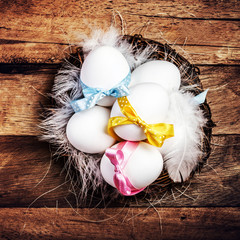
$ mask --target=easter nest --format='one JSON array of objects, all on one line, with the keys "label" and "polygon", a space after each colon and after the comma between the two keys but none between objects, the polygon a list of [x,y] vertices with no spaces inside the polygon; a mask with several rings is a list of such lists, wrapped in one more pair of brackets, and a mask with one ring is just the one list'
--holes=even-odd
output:
[{"label": "easter nest", "polygon": [[[41,139],[50,142],[54,148],[55,156],[64,158],[65,164],[65,168],[67,171],[67,178],[71,180],[73,189],[81,203],[81,207],[88,200],[90,195],[91,200],[96,199],[113,199],[115,196],[119,203],[126,200],[130,201],[137,198],[152,200],[161,199],[163,195],[161,194],[173,188],[175,184],[170,178],[167,171],[164,169],[158,179],[149,186],[141,193],[133,197],[124,197],[119,194],[111,187],[103,181],[99,170],[99,166],[102,154],[89,154],[83,153],[73,148],[67,139],[65,130],[67,122],[73,113],[69,103],[72,100],[80,97],[82,91],[76,83],[79,77],[79,73],[85,56],[82,47],[78,47],[75,53],[71,53],[60,70],[61,77],[60,81],[57,74],[55,81],[52,94],[54,107],[49,109],[40,126],[43,131]],[[190,86],[188,91],[195,95],[197,95],[204,91],[199,77],[200,73],[199,68],[193,65],[186,59],[167,44],[163,44],[159,42],[144,38],[140,35],[123,35],[120,40],[126,42],[131,45],[133,55],[144,51],[144,49],[150,49],[149,59],[154,60],[165,60],[173,63],[179,68],[181,75],[181,88]],[[211,112],[206,100],[200,107],[207,121],[202,130],[204,133],[200,146],[202,154],[201,158],[198,162],[198,167],[191,173],[190,178],[197,172],[199,172],[209,156],[211,151],[210,143],[214,124],[211,118]],[[64,78],[68,83],[64,83]]]}]

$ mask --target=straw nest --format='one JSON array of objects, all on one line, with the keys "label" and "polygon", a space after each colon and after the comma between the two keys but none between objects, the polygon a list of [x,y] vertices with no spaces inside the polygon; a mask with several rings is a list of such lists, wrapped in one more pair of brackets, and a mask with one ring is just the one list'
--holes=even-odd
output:
[{"label": "straw nest", "polygon": [[[82,206],[90,200],[94,205],[98,202],[105,202],[108,200],[117,199],[118,203],[140,199],[146,199],[149,201],[162,199],[163,193],[174,187],[175,183],[170,179],[166,170],[164,170],[157,180],[144,191],[136,196],[132,197],[125,197],[121,196],[104,182],[100,175],[99,169],[97,169],[95,165],[91,170],[94,160],[99,167],[101,157],[98,153],[94,155],[81,153],[72,147],[67,141],[65,134],[65,128],[68,120],[73,113],[72,109],[68,108],[64,110],[59,110],[64,106],[61,106],[61,101],[56,100],[56,95],[55,98],[55,109],[49,109],[48,114],[44,116],[44,119],[40,127],[44,130],[41,139],[49,141],[55,148],[55,155],[59,158],[60,154],[65,160],[65,167],[67,170],[67,179],[72,181],[71,189],[79,200],[80,203],[78,205]],[[122,40],[130,44],[133,50],[133,54],[143,51],[147,48],[151,49],[149,57],[152,60],[164,60],[172,62],[180,69],[182,82],[180,86],[185,88],[189,86],[189,92],[190,90],[195,96],[203,91],[201,82],[199,78],[200,72],[199,68],[193,65],[167,44],[163,44],[152,40],[143,38],[141,35],[136,35],[132,36],[128,35],[123,35]],[[191,178],[196,172],[199,172],[209,156],[211,151],[210,145],[212,133],[212,128],[214,124],[211,119],[211,112],[209,106],[205,100],[205,103],[200,106],[204,113],[204,115],[207,120],[207,125],[201,130],[204,131],[204,136],[201,147],[202,153],[202,159],[199,163],[198,168],[191,174]],[[69,64],[71,65],[71,70],[74,70],[71,76],[75,82],[84,59],[83,49],[80,46],[75,53],[71,54],[67,60],[68,64],[66,69],[66,63],[63,67],[64,74],[67,75]],[[64,122],[57,128],[58,134],[53,133],[55,125],[51,124],[59,118],[60,114],[65,114]],[[86,163],[83,167],[79,167],[72,159],[75,158],[82,158]],[[88,172],[96,171],[96,177],[89,180],[89,176],[84,172],[87,168]],[[76,93],[74,99],[79,97]],[[78,88],[73,90],[77,92]],[[70,91],[71,87],[67,90]]]}]

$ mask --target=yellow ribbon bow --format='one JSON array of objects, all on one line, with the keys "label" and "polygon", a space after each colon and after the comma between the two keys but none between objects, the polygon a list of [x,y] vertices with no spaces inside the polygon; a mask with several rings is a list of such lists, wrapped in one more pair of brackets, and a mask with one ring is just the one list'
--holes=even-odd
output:
[{"label": "yellow ribbon bow", "polygon": [[121,110],[121,111],[125,117],[123,117],[119,116],[110,118],[108,124],[108,133],[113,137],[119,140],[121,140],[115,133],[113,129],[115,127],[119,125],[131,124],[135,124],[143,128],[145,134],[149,143],[157,147],[161,147],[162,146],[165,139],[169,138],[174,136],[174,128],[172,124],[161,123],[153,124],[148,124],[140,118],[128,100],[127,97],[121,97],[119,98],[118,99],[118,103]]}]

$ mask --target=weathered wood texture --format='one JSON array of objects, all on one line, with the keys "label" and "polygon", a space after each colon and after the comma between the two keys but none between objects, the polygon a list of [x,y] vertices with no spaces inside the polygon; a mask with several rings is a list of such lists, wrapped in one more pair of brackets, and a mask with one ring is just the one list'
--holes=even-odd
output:
[{"label": "weathered wood texture", "polygon": [[[69,48],[68,43],[64,44],[48,43],[20,42],[16,41],[0,40],[0,63],[60,63],[62,59],[70,53],[70,49],[74,52],[74,47]],[[240,60],[240,51],[238,47],[220,46],[197,45],[185,44],[184,40],[179,44],[168,44],[176,49],[179,53],[189,60],[194,64],[233,64],[231,65],[239,64]],[[167,42],[159,35],[159,37],[154,39],[163,43]],[[148,34],[143,34],[143,36],[147,38],[151,38],[152,36]],[[187,41],[187,34],[182,37]],[[136,35],[139,31],[136,30]]]},{"label": "weathered wood texture", "polygon": [[[240,134],[239,111],[240,96],[239,81],[240,49],[239,44],[240,2],[236,0],[195,0],[165,0],[161,1],[145,0],[125,0],[121,1],[99,0],[94,1],[56,0],[0,0],[0,158],[0,221],[0,239],[182,239],[239,239],[240,202],[239,181],[239,138]],[[213,120],[217,126],[213,129],[212,154],[200,175],[196,174],[192,180],[182,186],[175,186],[172,191],[167,192],[162,201],[154,204],[160,208],[147,210],[148,200],[128,201],[123,210],[124,199],[111,202],[109,206],[116,206],[109,209],[78,209],[78,215],[69,207],[78,205],[75,196],[69,191],[70,183],[65,180],[66,172],[61,170],[64,166],[62,161],[55,162],[51,161],[51,151],[48,144],[39,142],[36,137],[39,133],[37,125],[44,106],[49,106],[50,100],[46,95],[50,92],[56,72],[63,57],[68,55],[70,50],[69,45],[74,46],[82,40],[84,35],[89,35],[92,29],[108,29],[111,24],[121,27],[121,20],[118,11],[123,19],[124,34],[140,33],[147,38],[168,43],[193,64],[197,64],[201,71],[200,77],[204,87],[210,89],[207,98],[213,114]],[[19,208],[28,206],[40,208]],[[95,206],[95,199],[91,206]]]},{"label": "weathered wood texture", "polygon": [[192,63],[197,64],[239,64],[240,55],[239,46],[239,13],[240,6],[239,1],[194,1],[194,5],[191,1],[119,1],[77,1],[58,1],[40,0],[30,1],[1,1],[2,17],[5,20],[1,22],[0,33],[0,58],[2,63],[22,62],[33,63],[58,63],[64,55],[70,43],[75,44],[79,43],[85,34],[89,34],[93,28],[102,28],[107,29],[114,20],[113,16],[119,11],[123,17],[125,33],[130,34],[141,33],[147,38],[160,41],[167,41],[171,44],[181,45],[185,45],[183,55],[192,59]]},{"label": "weathered wood texture", "polygon": [[[39,143],[35,137],[0,137],[0,144],[1,173],[0,184],[1,193],[0,198],[0,207],[28,207],[34,200],[35,202],[30,206],[37,207],[54,207],[57,205],[60,207],[70,207],[69,202],[76,207],[77,203],[74,195],[69,192],[70,183],[65,180],[66,172],[62,171],[63,164],[60,160],[56,163],[49,164],[51,158],[47,144]],[[175,186],[171,191],[163,192],[159,189],[158,197],[164,195],[163,200],[155,203],[153,198],[153,203],[159,206],[239,206],[240,191],[239,188],[239,178],[240,170],[239,165],[240,151],[239,142],[240,138],[239,135],[222,135],[213,137],[212,153],[207,163],[202,170],[200,174],[196,174],[192,180],[182,185]],[[145,206],[149,205],[148,200],[138,199],[137,203],[134,197],[128,203],[129,206]],[[111,206],[123,206],[128,198],[122,199],[121,198],[116,201],[111,202]],[[98,199],[92,205],[97,204]]]},{"label": "weathered wood texture", "polygon": [[174,0],[170,1],[166,0],[130,0],[115,1],[107,0],[83,1],[65,0],[61,1],[41,0],[28,0],[24,1],[1,1],[1,8],[6,15],[10,13],[20,15],[24,14],[29,15],[37,15],[46,14],[42,16],[63,17],[75,16],[81,19],[83,15],[86,18],[90,18],[89,13],[93,17],[94,12],[96,16],[103,16],[105,10],[112,9],[118,10],[124,13],[131,14],[138,14],[152,16],[156,16],[172,18],[184,18],[217,19],[223,20],[224,19],[239,19],[240,6],[239,1],[235,0],[230,1],[228,0],[215,1],[199,0],[195,0],[194,3],[190,0],[181,0],[183,1]]},{"label": "weathered wood texture", "polygon": [[71,209],[44,208],[36,209],[14,209],[4,208],[0,210],[1,217],[0,222],[0,236],[2,240],[11,239],[22,239],[26,240],[35,239],[106,239],[110,240],[121,239],[147,239],[151,240],[160,239],[179,239],[218,239],[220,240],[239,239],[240,229],[240,225],[239,208],[167,208],[145,209],[139,208],[125,209],[78,209],[76,212]]},{"label": "weathered wood texture", "polygon": [[[43,107],[46,107],[49,102],[47,95],[50,91],[58,65],[0,65],[0,104],[2,109],[0,115],[0,122],[2,126],[0,129],[0,135],[39,135],[39,130],[36,125],[39,123],[39,115],[44,111]],[[216,123],[216,127],[212,130],[214,134],[240,134],[239,108],[240,98],[239,80],[240,68],[237,66],[199,66],[201,73],[200,77],[205,89],[209,88],[209,92],[207,98],[212,110],[213,120]]]}]

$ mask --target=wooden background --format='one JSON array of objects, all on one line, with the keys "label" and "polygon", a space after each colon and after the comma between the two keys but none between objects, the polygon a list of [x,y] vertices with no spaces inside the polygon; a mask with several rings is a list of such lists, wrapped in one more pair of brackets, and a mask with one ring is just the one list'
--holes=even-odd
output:
[{"label": "wooden background", "polygon": [[[240,202],[239,177],[239,143],[240,135],[239,108],[240,96],[239,81],[240,49],[239,44],[240,36],[239,32],[240,2],[236,0],[179,0],[157,0],[132,0],[114,1],[100,0],[92,1],[62,0],[0,0],[0,157],[0,239],[156,239],[239,239],[240,216],[239,211]],[[124,207],[123,202],[115,203],[106,208],[73,208],[76,204],[73,194],[69,192],[69,182],[65,182],[65,174],[62,163],[51,161],[51,154],[48,144],[39,142],[37,138],[39,133],[37,126],[42,107],[50,102],[46,94],[50,92],[54,78],[62,58],[69,53],[69,43],[77,44],[82,38],[83,34],[89,34],[95,28],[108,28],[119,11],[124,21],[125,33],[130,34],[141,33],[144,37],[163,42],[167,42],[192,63],[200,68],[202,85],[209,90],[208,99],[216,126],[213,130],[212,154],[200,175],[196,175],[190,182],[176,188],[173,194],[169,193],[160,203],[149,207],[148,201],[133,202]],[[120,19],[116,16],[116,26],[120,27]]]}]

